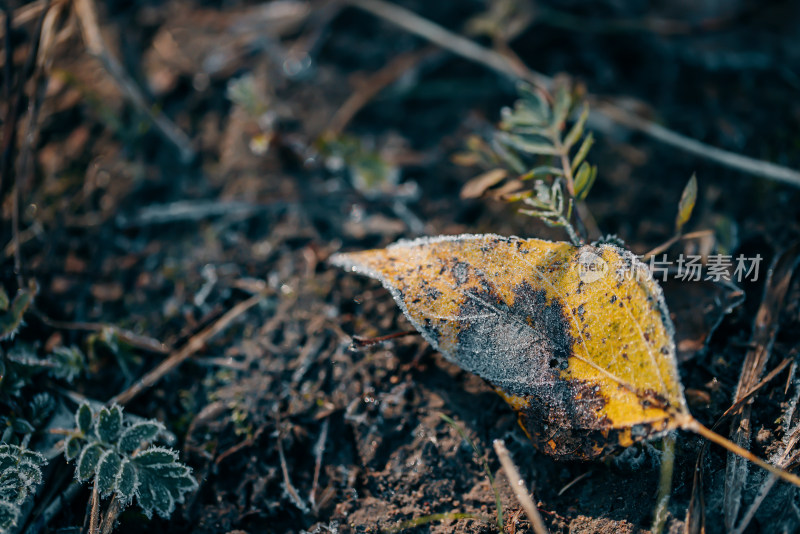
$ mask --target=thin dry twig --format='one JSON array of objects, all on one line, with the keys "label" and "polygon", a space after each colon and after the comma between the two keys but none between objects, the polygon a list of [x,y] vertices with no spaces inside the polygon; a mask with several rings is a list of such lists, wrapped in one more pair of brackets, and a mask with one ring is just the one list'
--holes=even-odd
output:
[{"label": "thin dry twig", "polygon": [[336,137],[342,132],[359,111],[363,108],[384,89],[393,83],[424,59],[438,51],[432,47],[427,47],[422,49],[401,54],[394,58],[382,68],[373,74],[357,88],[335,113],[328,126],[326,136]]},{"label": "thin dry twig", "polygon": [[291,482],[291,481],[285,456],[282,443],[282,433],[278,431],[277,445],[283,478],[284,480],[284,488],[295,506],[303,512],[308,512],[308,508],[307,506]]},{"label": "thin dry twig", "polygon": [[[48,4],[52,3],[54,5],[65,3],[65,0],[35,0],[14,10],[13,15],[13,20],[11,23],[11,28],[17,28],[34,20],[46,9]],[[5,36],[5,28],[6,18],[5,14],[0,13],[0,35]]]},{"label": "thin dry twig", "polygon": [[[783,448],[775,462],[780,467],[786,469],[797,462],[797,454],[795,450],[800,440],[800,425],[792,425],[800,396],[800,389],[796,388],[793,397],[788,403],[787,409],[783,413],[781,418],[786,432],[780,442]],[[745,510],[739,523],[731,532],[735,534],[741,534],[747,531],[749,524],[777,481],[777,477],[770,474],[761,484],[753,500]],[[789,358],[784,360],[781,367],[787,367],[783,364],[788,361],[793,362],[797,354],[797,349],[793,349]],[[795,380],[795,370],[793,366],[787,376],[787,384]]]},{"label": "thin dry twig", "polygon": [[563,495],[567,490],[582,480],[588,477],[593,474],[592,469],[581,474],[576,477],[571,481],[561,488],[557,494],[559,496]]},{"label": "thin dry twig", "polygon": [[[26,175],[25,165],[27,161],[25,151],[33,149],[28,144],[32,142],[31,132],[29,128],[25,136],[25,145],[21,151],[22,168],[20,172],[15,173],[12,195],[11,221],[12,225],[12,238],[14,245],[14,270],[19,288],[24,287],[24,281],[22,277],[22,263],[20,247],[20,217],[21,191]],[[32,46],[23,71],[18,83],[16,99],[13,105],[12,116],[15,123],[13,127],[15,134],[17,126],[16,122],[25,92],[25,87],[28,77],[34,79],[34,93],[39,92],[38,74],[36,70],[37,60],[39,53],[43,28],[50,2],[46,2],[45,9],[39,17],[32,41]],[[4,178],[8,179],[8,175],[4,173]],[[35,94],[32,101],[36,101]],[[13,144],[13,140],[9,140]]]},{"label": "thin dry twig", "polygon": [[115,492],[107,508],[106,513],[100,526],[100,534],[111,534],[118,518],[123,508],[121,501],[117,494]]},{"label": "thin dry twig", "polygon": [[318,513],[319,507],[316,499],[316,495],[318,487],[322,464],[322,460],[326,446],[328,432],[330,419],[326,417],[323,421],[319,439],[314,449],[315,451],[315,466],[311,491],[309,497],[309,501],[313,510]]},{"label": "thin dry twig", "polygon": [[100,506],[100,501],[98,485],[96,480],[94,481],[91,497],[91,505],[90,520],[88,530],[88,534],[99,534]]},{"label": "thin dry twig", "polygon": [[121,340],[136,348],[159,354],[168,354],[172,351],[166,344],[154,338],[138,334],[129,330],[118,327],[110,324],[91,322],[75,322],[61,321],[52,319],[36,308],[33,310],[42,322],[53,328],[64,330],[77,330],[93,332],[109,331]]},{"label": "thin dry twig", "polygon": [[[764,297],[755,319],[751,341],[753,348],[747,354],[743,363],[735,399],[737,401],[758,383],[770,356],[779,325],[778,318],[793,274],[800,260],[800,243],[796,243],[779,256],[774,263],[766,282]],[[748,471],[747,466],[740,458],[729,454],[726,470],[723,506],[726,527],[729,531],[734,527],[741,505],[741,495]],[[752,405],[744,404],[739,412],[733,416],[730,438],[737,445],[746,447],[749,443],[752,432],[752,425],[750,419]]]},{"label": "thin dry twig", "polygon": [[513,462],[503,440],[498,439],[493,442],[494,449],[498,456],[509,483],[517,498],[527,515],[533,527],[536,534],[548,534],[549,532],[519,473],[518,469]]},{"label": "thin dry twig", "polygon": [[163,114],[155,111],[147,102],[141,91],[134,81],[127,73],[119,61],[109,52],[109,48],[102,37],[99,25],[96,7],[93,0],[74,0],[73,5],[75,13],[79,21],[84,42],[89,53],[98,58],[115,81],[126,98],[151,120],[163,137],[177,148],[182,162],[187,163],[195,159],[195,151],[188,136]]},{"label": "thin dry twig", "polygon": [[[484,65],[511,78],[524,80],[543,88],[550,88],[554,82],[552,78],[531,69],[519,61],[512,60],[502,54],[481,46],[401,7],[382,0],[346,0],[349,4],[379,17],[458,55]],[[591,98],[592,114],[601,114],[615,122],[667,145],[742,172],[795,186],[800,188],[800,172],[769,162],[748,157],[711,146],[663,127],[608,102]],[[604,121],[595,121],[599,129]]]},{"label": "thin dry twig", "polygon": [[264,294],[259,294],[237,304],[211,325],[194,336],[180,349],[174,352],[160,364],[132,385],[125,391],[112,398],[109,402],[124,405],[149,388],[187,359],[203,348],[210,339],[225,329],[239,316],[264,299]]},{"label": "thin dry twig", "polygon": [[417,330],[408,330],[377,337],[365,337],[357,335],[352,335],[351,340],[350,349],[358,349],[386,342],[392,340],[410,336],[415,336],[420,334]]},{"label": "thin dry twig", "polygon": [[[704,487],[702,466],[708,447],[709,442],[705,441],[702,446],[695,463],[692,492],[686,518],[686,532],[692,534],[699,534],[705,531],[705,514]],[[733,404],[720,416],[712,427],[714,432],[730,415],[735,413],[759,391],[769,383],[787,367],[794,362],[794,353],[790,357],[786,358],[774,369],[769,373],[754,387]]]},{"label": "thin dry twig", "polygon": [[766,161],[745,156],[709,145],[675,132],[620,108],[607,103],[594,102],[594,108],[614,121],[651,138],[689,153],[714,162],[726,167],[756,176],[788,184],[796,187],[800,186],[800,172]]},{"label": "thin dry twig", "polygon": [[679,233],[674,235],[666,241],[656,247],[643,255],[641,262],[647,262],[652,257],[667,251],[670,247],[679,241],[692,239],[696,239],[714,235],[714,230],[699,230],[699,231],[683,234]]}]

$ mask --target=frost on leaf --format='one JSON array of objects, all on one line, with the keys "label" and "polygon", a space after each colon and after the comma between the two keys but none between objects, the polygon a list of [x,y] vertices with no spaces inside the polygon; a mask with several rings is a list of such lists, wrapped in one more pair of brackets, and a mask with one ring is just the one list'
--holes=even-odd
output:
[{"label": "frost on leaf", "polygon": [[78,438],[73,436],[68,438],[65,442],[64,449],[64,454],[67,461],[70,461],[76,458],[81,451],[82,445],[81,440]]},{"label": "frost on leaf", "polygon": [[116,482],[122,467],[122,460],[116,452],[112,451],[106,451],[101,458],[98,463],[96,471],[96,482],[99,491],[102,496],[110,495],[116,488]]},{"label": "frost on leaf", "polygon": [[109,408],[103,408],[99,411],[95,428],[95,432],[98,439],[104,442],[109,443],[116,441],[119,436],[122,429],[123,417],[121,407],[114,405]]},{"label": "frost on leaf", "polygon": [[0,313],[0,340],[12,339],[23,323],[23,316],[26,312],[33,301],[35,293],[34,289],[20,289],[8,308],[4,312]]},{"label": "frost on leaf", "polygon": [[156,421],[141,421],[134,424],[124,430],[119,440],[118,449],[124,453],[131,453],[143,444],[153,440],[164,431],[164,426],[160,423]]},{"label": "frost on leaf", "polygon": [[152,447],[133,458],[132,462],[136,469],[138,477],[138,487],[136,491],[137,502],[147,516],[151,518],[153,511],[164,517],[168,517],[174,510],[175,504],[184,502],[185,494],[197,488],[197,483],[191,474],[191,469],[177,462],[177,455],[174,451],[158,447]]},{"label": "frost on leaf", "polygon": [[521,422],[533,441],[545,452],[561,458],[592,458],[616,447],[662,434],[678,426],[674,416],[687,411],[676,365],[672,326],[660,288],[644,265],[629,252],[610,244],[578,247],[565,243],[491,235],[461,235],[401,241],[385,249],[334,255],[332,263],[379,280],[387,288],[415,328],[449,360],[489,381],[520,414]]},{"label": "frost on leaf", "polygon": [[166,433],[164,425],[154,419],[131,423],[124,418],[122,408],[116,405],[93,412],[87,404],[82,404],[75,415],[76,428],[64,444],[65,454],[69,459],[77,456],[76,477],[79,481],[93,480],[99,492],[104,497],[114,493],[126,507],[135,496],[139,505],[149,518],[154,511],[166,518],[171,514],[176,504],[184,501],[186,492],[196,489],[197,483],[191,475],[191,469],[179,462],[177,451],[160,447],[152,447],[140,452],[136,452],[145,444],[151,442]]},{"label": "frost on leaf", "polygon": [[103,447],[97,443],[92,443],[94,444],[87,445],[80,454],[76,468],[76,478],[80,481],[84,481],[93,477],[97,466],[100,459],[103,454]]},{"label": "frost on leaf", "polygon": [[85,367],[85,358],[82,352],[76,347],[56,347],[49,356],[52,367],[49,374],[55,378],[65,380],[71,384],[75,378],[81,374]]},{"label": "frost on leaf", "polygon": [[9,502],[0,500],[0,532],[5,532],[17,525],[17,522],[20,511],[19,507]]},{"label": "frost on leaf", "polygon": [[41,454],[15,445],[5,444],[0,444],[0,533],[12,528],[17,524],[21,506],[29,496],[35,493],[36,487],[42,480],[42,466],[46,465],[47,461]]},{"label": "frost on leaf", "polygon": [[86,403],[82,403],[79,407],[75,415],[76,426],[80,432],[84,435],[88,433],[91,427],[93,415],[90,406]]},{"label": "frost on leaf", "polygon": [[136,470],[133,464],[127,459],[123,459],[115,484],[117,493],[124,503],[129,503],[134,496],[138,485],[138,478]]},{"label": "frost on leaf", "polygon": [[31,494],[35,492],[35,488],[42,480],[42,466],[46,465],[47,461],[41,454],[15,445],[5,444],[0,444],[0,500],[11,501],[21,503]]}]

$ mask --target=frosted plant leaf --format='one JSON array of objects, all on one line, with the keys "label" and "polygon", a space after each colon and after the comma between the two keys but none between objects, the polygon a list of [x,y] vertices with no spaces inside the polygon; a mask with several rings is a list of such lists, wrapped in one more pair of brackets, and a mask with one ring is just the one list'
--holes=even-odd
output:
[{"label": "frosted plant leaf", "polygon": [[107,496],[115,490],[116,482],[122,467],[122,460],[116,452],[112,451],[106,451],[100,459],[96,469],[96,484],[102,496]]},{"label": "frosted plant leaf", "polygon": [[87,445],[80,454],[76,468],[76,478],[80,481],[84,481],[93,477],[97,466],[100,459],[103,454],[103,448],[100,444],[94,443],[93,444]]},{"label": "frosted plant leaf", "polygon": [[130,453],[143,444],[152,441],[165,430],[164,426],[160,423],[156,421],[143,421],[135,423],[123,431],[120,437],[118,445],[119,450],[124,453]]},{"label": "frosted plant leaf", "polygon": [[138,485],[138,477],[137,472],[133,464],[127,459],[123,459],[115,484],[117,495],[121,498],[124,503],[129,503],[134,496]]},{"label": "frosted plant leaf", "polygon": [[460,235],[400,241],[386,249],[335,255],[331,263],[380,280],[418,331],[449,360],[491,382],[520,414],[525,429],[542,450],[557,457],[592,458],[616,446],[626,446],[640,439],[655,437],[679,426],[674,417],[675,413],[688,414],[676,366],[672,324],[660,289],[645,266],[629,252],[610,244],[576,247],[570,244],[492,235]]},{"label": "frosted plant leaf", "polygon": [[64,443],[65,455],[69,459],[77,456],[76,477],[79,481],[93,480],[100,494],[105,497],[113,493],[125,507],[135,498],[146,515],[151,518],[153,511],[166,518],[171,514],[176,504],[184,502],[187,493],[197,488],[197,483],[191,474],[191,469],[179,461],[177,452],[166,448],[153,446],[137,453],[140,447],[163,436],[166,432],[164,425],[155,420],[147,420],[131,423],[125,420],[122,408],[117,405],[101,409],[95,414],[88,404],[82,404],[75,413],[76,428]]},{"label": "frosted plant leaf", "polygon": [[152,447],[134,457],[131,462],[136,469],[138,481],[136,492],[137,502],[147,516],[151,518],[153,511],[166,518],[173,512],[176,503],[183,503],[187,493],[197,488],[197,483],[191,474],[191,469],[179,463],[175,451],[159,447]]},{"label": "frosted plant leaf", "polygon": [[42,480],[42,467],[47,464],[46,458],[38,453],[15,445],[5,444],[0,444],[0,532],[4,532],[17,525],[20,512],[20,507],[30,496],[34,494],[37,486]]},{"label": "frosted plant leaf", "polygon": [[98,439],[106,443],[111,443],[117,440],[122,430],[123,420],[122,410],[119,406],[114,405],[109,408],[103,408],[99,411],[95,426],[95,433]]},{"label": "frosted plant leaf", "polygon": [[86,403],[82,403],[79,407],[75,414],[76,426],[81,433],[85,435],[90,431],[93,417],[91,407]]},{"label": "frosted plant leaf", "polygon": [[54,348],[48,359],[53,365],[49,374],[55,378],[65,380],[71,384],[77,376],[79,376],[84,369],[86,364],[86,359],[82,352],[76,347],[62,347]]},{"label": "frosted plant leaf", "polygon": [[18,506],[10,502],[0,500],[0,532],[4,532],[8,531],[17,525],[20,510]]},{"label": "frosted plant leaf", "polygon": [[74,436],[70,436],[65,442],[64,449],[64,454],[67,461],[70,461],[76,458],[80,453],[83,445],[80,439]]},{"label": "frosted plant leaf", "polygon": [[23,316],[27,311],[33,300],[35,294],[34,290],[28,289],[20,289],[15,296],[7,310],[0,314],[0,340],[10,339],[14,337],[23,323]]}]

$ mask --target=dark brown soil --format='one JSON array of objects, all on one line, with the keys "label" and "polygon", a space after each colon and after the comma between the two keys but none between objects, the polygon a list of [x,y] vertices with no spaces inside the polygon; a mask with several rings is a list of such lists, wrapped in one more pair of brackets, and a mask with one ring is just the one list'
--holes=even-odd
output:
[{"label": "dark brown soil", "polygon": [[[516,95],[513,82],[466,60],[433,51],[367,104],[345,129],[401,169],[400,184],[373,196],[354,188],[347,172],[327,166],[318,139],[346,98],[395,57],[428,46],[418,38],[359,10],[313,1],[287,20],[258,23],[258,3],[185,1],[100,2],[99,15],[112,51],[160,110],[190,136],[198,155],[191,163],[181,163],[174,148],[129,102],[98,60],[88,55],[75,27],[58,42],[43,96],[30,176],[13,175],[21,185],[22,275],[39,283],[38,311],[60,321],[113,324],[178,347],[234,305],[261,290],[267,296],[189,360],[125,407],[134,414],[161,419],[179,437],[178,448],[201,482],[199,491],[169,520],[146,521],[133,508],[122,515],[118,532],[376,532],[433,514],[466,513],[471,519],[422,522],[417,532],[495,532],[497,508],[484,463],[495,478],[507,532],[532,532],[491,448],[493,439],[504,439],[552,532],[641,532],[651,526],[659,475],[659,444],[638,445],[613,458],[591,463],[556,462],[530,445],[510,408],[482,381],[447,362],[416,335],[354,352],[350,335],[381,336],[412,328],[379,284],[329,267],[331,253],[386,245],[401,237],[482,232],[565,240],[564,234],[493,200],[459,200],[458,191],[478,171],[452,162],[470,134],[486,132]],[[552,4],[598,26],[547,17],[531,23],[510,45],[530,67],[548,74],[567,73],[594,94],[628,97],[659,123],[716,147],[800,168],[800,46],[797,42],[800,12],[788,2],[737,2],[734,13],[704,12],[693,3],[656,2],[576,1]],[[746,301],[722,318],[730,290],[710,284],[671,283],[664,287],[678,332],[682,376],[694,416],[710,426],[731,403],[762,295],[767,263],[798,239],[798,189],[730,170],[616,127],[599,138],[591,157],[601,171],[587,204],[604,232],[616,234],[640,254],[670,238],[680,191],[695,171],[701,190],[690,230],[715,229],[730,253],[765,256],[760,281],[743,285]],[[164,358],[135,348],[121,367],[112,355],[99,351],[76,390],[105,402]],[[783,431],[778,424],[794,374],[784,371],[754,402],[755,452],[764,457]],[[678,533],[684,526],[701,439],[680,433],[667,529]],[[765,502],[748,531],[771,532],[800,528],[796,493],[781,483]],[[274,118],[268,150],[253,152],[264,125],[227,98],[232,80],[249,74]],[[405,0],[398,3],[456,32],[487,6],[484,1],[432,2]],[[778,333],[768,369],[796,353],[800,320],[800,285],[794,281],[777,319]],[[720,505],[726,456],[712,446],[703,467],[707,531],[724,532]],[[86,330],[51,327],[34,313],[19,338],[44,345],[88,343]],[[642,19],[646,16],[681,20],[697,27],[674,36],[602,25],[605,19]],[[83,524],[88,489],[50,523],[49,530]],[[294,77],[287,75],[287,53],[308,49],[311,66]],[[13,33],[20,70],[34,23]],[[439,414],[453,418],[482,453],[480,457]],[[6,253],[4,281],[14,291],[13,258]],[[420,195],[402,196],[414,183]]]}]

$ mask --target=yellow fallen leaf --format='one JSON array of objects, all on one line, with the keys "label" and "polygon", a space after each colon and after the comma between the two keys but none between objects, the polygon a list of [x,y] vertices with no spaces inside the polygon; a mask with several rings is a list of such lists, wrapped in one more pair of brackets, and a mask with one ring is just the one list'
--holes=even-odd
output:
[{"label": "yellow fallen leaf", "polygon": [[589,459],[644,439],[652,439],[679,428],[696,432],[799,486],[800,479],[759,459],[704,427],[689,414],[677,368],[672,326],[662,292],[645,265],[630,252],[611,244],[574,246],[569,243],[486,235],[439,236],[398,242],[385,249],[334,255],[331,263],[380,280],[421,335],[452,362],[488,381],[520,415],[520,425],[539,448],[554,457]]}]

